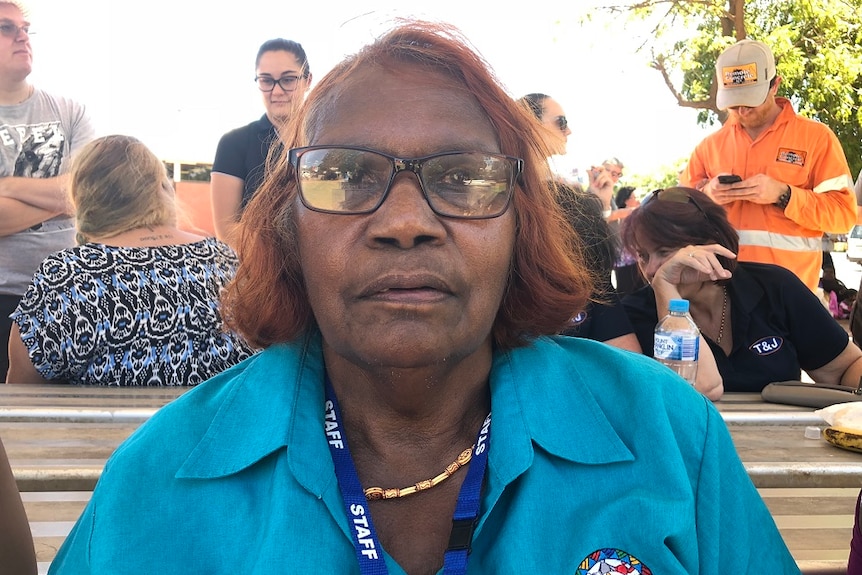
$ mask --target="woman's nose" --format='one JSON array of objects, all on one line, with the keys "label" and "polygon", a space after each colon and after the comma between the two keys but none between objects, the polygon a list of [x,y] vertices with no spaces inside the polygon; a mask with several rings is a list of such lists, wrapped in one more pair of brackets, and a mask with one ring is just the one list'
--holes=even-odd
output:
[{"label": "woman's nose", "polygon": [[431,208],[423,192],[417,175],[407,170],[396,175],[383,203],[371,216],[373,220],[369,228],[369,232],[374,242],[394,245],[404,248],[412,247],[424,242],[438,240],[447,233],[439,217]]}]

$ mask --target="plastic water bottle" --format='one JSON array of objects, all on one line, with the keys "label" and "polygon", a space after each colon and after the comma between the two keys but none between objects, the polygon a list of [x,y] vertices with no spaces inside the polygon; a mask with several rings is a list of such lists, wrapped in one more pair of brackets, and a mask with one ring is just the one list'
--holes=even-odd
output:
[{"label": "plastic water bottle", "polygon": [[654,357],[663,364],[669,367],[694,386],[696,377],[699,351],[699,330],[689,313],[689,301],[684,299],[671,299],[669,303],[669,313],[656,325],[654,337]]}]

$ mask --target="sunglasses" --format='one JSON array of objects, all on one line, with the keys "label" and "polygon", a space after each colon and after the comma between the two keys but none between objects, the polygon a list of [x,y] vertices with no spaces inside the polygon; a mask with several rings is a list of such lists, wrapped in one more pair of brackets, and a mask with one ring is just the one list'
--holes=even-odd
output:
[{"label": "sunglasses", "polygon": [[678,187],[672,187],[670,188],[654,190],[650,195],[649,200],[667,201],[677,203],[692,203],[707,221],[711,224],[711,220],[704,209],[684,188]]},{"label": "sunglasses", "polygon": [[568,129],[568,121],[566,116],[557,116],[555,119],[555,123],[560,130],[564,132]]}]

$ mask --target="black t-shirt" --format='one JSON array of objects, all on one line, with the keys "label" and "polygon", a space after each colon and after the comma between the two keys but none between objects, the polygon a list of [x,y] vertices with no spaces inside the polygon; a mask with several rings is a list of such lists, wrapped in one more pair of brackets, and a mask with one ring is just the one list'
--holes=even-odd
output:
[{"label": "black t-shirt", "polygon": [[633,326],[620,302],[618,294],[610,292],[602,298],[608,301],[600,303],[590,301],[583,311],[570,320],[570,326],[560,333],[565,335],[585,338],[603,342],[628,334],[633,333]]},{"label": "black t-shirt", "polygon": [[[792,272],[780,266],[740,261],[727,287],[731,303],[731,322],[733,341],[732,353],[728,357],[719,346],[706,337],[727,391],[759,392],[769,383],[775,381],[799,380],[803,369],[807,371],[822,367],[837,357],[847,346],[849,336],[842,326],[837,323],[823,304]],[[649,285],[621,299],[644,353],[652,357],[654,328],[658,321],[654,292]]]},{"label": "black t-shirt", "polygon": [[241,205],[241,209],[245,208],[251,198],[263,182],[265,174],[265,162],[271,146],[274,142],[279,142],[277,132],[265,113],[260,119],[224,134],[219,141],[213,165],[212,171],[237,177],[244,181]]}]

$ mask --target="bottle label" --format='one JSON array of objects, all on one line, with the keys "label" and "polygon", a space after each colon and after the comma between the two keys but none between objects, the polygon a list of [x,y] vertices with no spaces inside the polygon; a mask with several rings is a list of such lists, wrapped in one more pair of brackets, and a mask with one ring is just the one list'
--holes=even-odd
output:
[{"label": "bottle label", "polygon": [[658,359],[687,361],[697,361],[699,352],[699,337],[695,334],[655,334],[654,339],[654,357]]}]

